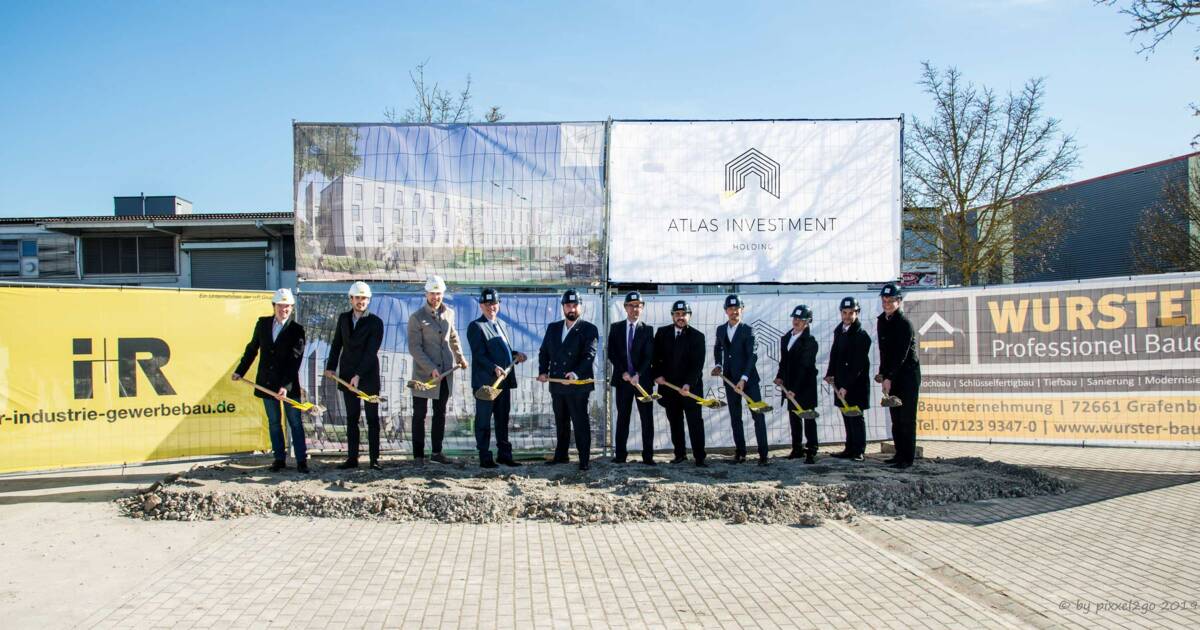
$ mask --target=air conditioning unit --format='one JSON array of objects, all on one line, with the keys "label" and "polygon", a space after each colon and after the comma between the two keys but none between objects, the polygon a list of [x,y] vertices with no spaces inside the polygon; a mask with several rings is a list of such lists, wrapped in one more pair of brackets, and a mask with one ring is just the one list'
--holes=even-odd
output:
[{"label": "air conditioning unit", "polygon": [[19,266],[20,272],[20,277],[25,278],[35,278],[39,277],[39,262],[37,257],[21,257]]}]

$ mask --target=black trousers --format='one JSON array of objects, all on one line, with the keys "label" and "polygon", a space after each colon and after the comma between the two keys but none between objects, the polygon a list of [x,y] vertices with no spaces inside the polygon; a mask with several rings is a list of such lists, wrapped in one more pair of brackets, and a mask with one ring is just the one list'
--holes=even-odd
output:
[{"label": "black trousers", "polygon": [[555,461],[565,462],[569,460],[568,453],[572,431],[574,427],[576,449],[580,463],[585,464],[589,462],[591,435],[588,413],[589,391],[581,394],[551,394],[552,404],[556,428],[556,445],[554,456]]},{"label": "black trousers", "polygon": [[846,433],[845,452],[852,456],[862,455],[865,451],[866,445],[865,415],[857,417],[849,417],[844,414],[842,415]]},{"label": "black trousers", "polygon": [[617,410],[617,425],[614,439],[615,453],[615,460],[620,462],[627,460],[627,444],[633,407],[636,403],[641,425],[642,449],[642,460],[648,462],[653,460],[654,427],[653,422],[653,402],[635,402],[639,395],[635,387],[629,383],[622,380],[617,383],[615,390],[615,395]]},{"label": "black trousers", "polygon": [[672,399],[664,406],[670,427],[671,437],[675,458],[686,458],[686,448],[684,428],[686,419],[687,433],[691,440],[693,455],[697,463],[705,460],[704,442],[705,438],[701,406],[692,400],[680,401]]},{"label": "black trousers", "polygon": [[477,446],[481,463],[493,461],[490,445],[492,422],[494,418],[498,460],[502,462],[512,460],[512,445],[508,437],[511,403],[511,389],[501,389],[501,394],[493,401],[475,399],[475,407],[476,411],[474,429]]},{"label": "black trousers", "polygon": [[364,406],[367,420],[369,457],[371,462],[375,462],[379,459],[380,447],[380,431],[379,404],[366,402],[351,392],[342,392],[347,412],[348,459],[357,461],[359,455],[360,437],[359,417]]},{"label": "black trousers", "polygon": [[431,450],[433,454],[441,453],[445,426],[446,412],[449,390],[446,380],[441,380],[438,397],[433,399],[419,397],[414,394],[413,401],[412,436],[414,457],[424,458],[425,427],[424,422],[427,414],[428,404],[431,399],[433,403],[433,414],[431,424]]},{"label": "black trousers", "polygon": [[[743,400],[733,387],[726,385],[725,387],[736,454],[745,457],[747,449],[742,418]],[[750,412],[753,419],[758,453],[761,458],[766,458],[768,454],[768,442],[765,415],[757,412]],[[743,391],[753,400],[762,400],[760,389],[757,384],[748,384]]]},{"label": "black trousers", "polygon": [[892,422],[892,431],[896,452],[896,458],[898,462],[912,463],[915,458],[916,436],[916,414],[921,376],[919,368],[899,375],[892,382],[891,394],[898,397],[903,402],[902,406],[889,408]]},{"label": "black trousers", "polygon": [[[815,418],[802,419],[797,417],[789,411],[789,420],[791,432],[792,444],[792,453],[798,454],[806,451],[810,454],[816,454],[819,447],[819,442],[817,434],[817,423]],[[807,447],[802,446],[806,436],[807,438]]]}]

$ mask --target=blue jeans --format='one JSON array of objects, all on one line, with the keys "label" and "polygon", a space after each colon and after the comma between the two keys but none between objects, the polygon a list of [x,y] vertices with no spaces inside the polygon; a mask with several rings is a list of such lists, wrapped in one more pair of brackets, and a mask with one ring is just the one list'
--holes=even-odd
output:
[{"label": "blue jeans", "polygon": [[304,462],[306,458],[306,440],[301,418],[301,412],[296,408],[272,398],[268,399],[263,398],[263,402],[267,417],[270,439],[276,462],[286,460],[286,449],[280,415],[281,405],[290,429],[291,441],[296,462]]}]

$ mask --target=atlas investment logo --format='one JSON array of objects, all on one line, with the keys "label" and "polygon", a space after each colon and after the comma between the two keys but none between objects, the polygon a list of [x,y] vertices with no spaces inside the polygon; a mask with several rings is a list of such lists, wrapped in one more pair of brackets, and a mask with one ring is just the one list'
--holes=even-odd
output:
[{"label": "atlas investment logo", "polygon": [[777,198],[780,198],[780,164],[755,148],[751,148],[726,164],[725,169],[725,192],[735,194],[745,189],[747,176],[751,174],[757,174],[760,188]]}]

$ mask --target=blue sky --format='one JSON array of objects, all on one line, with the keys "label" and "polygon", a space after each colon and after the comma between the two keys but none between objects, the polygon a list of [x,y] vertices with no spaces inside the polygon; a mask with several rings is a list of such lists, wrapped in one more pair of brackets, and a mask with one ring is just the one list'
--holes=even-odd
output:
[{"label": "blue sky", "polygon": [[478,111],[500,104],[510,121],[600,120],[608,118],[926,117],[930,102],[916,85],[922,60],[959,67],[967,78],[1004,92],[1037,75],[1047,79],[1046,112],[1061,119],[1083,148],[1074,181],[1187,153],[1200,122],[1186,106],[1200,97],[1200,65],[1191,54],[1200,34],[1186,26],[1147,59],[1128,36],[1129,18],[1083,0],[919,0],[911,2],[867,3],[868,12],[826,2],[404,2],[7,2],[0,5],[0,165],[9,183],[0,188],[0,216],[111,214],[113,195],[178,194],[194,202],[197,212],[289,210],[292,202],[291,121],[380,121],[384,107],[411,103],[408,69],[428,57],[428,76],[455,88],[471,73]]}]

